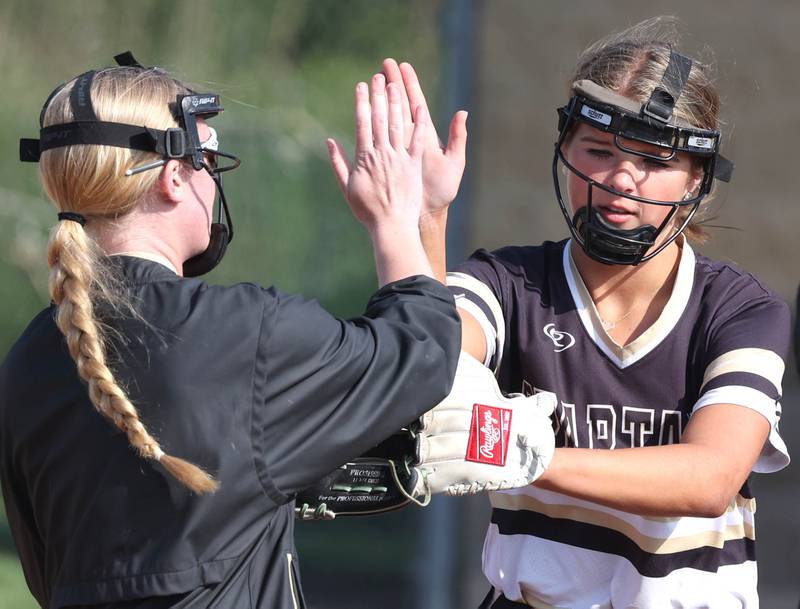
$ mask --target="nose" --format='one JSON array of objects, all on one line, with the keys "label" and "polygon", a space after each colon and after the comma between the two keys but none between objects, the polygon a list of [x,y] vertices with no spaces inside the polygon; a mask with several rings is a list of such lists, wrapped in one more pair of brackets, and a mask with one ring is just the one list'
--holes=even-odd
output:
[{"label": "nose", "polygon": [[632,159],[621,159],[617,165],[612,170],[608,178],[608,185],[618,191],[626,193],[633,193],[637,188],[643,176],[641,168],[637,162]]}]

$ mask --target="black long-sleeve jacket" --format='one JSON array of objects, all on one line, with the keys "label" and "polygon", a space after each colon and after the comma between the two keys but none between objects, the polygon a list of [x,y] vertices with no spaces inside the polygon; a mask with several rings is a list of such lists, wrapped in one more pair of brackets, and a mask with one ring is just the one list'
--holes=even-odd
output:
[{"label": "black long-sleeve jacket", "polygon": [[0,477],[9,520],[29,586],[41,606],[54,608],[75,605],[181,607],[303,608],[293,541],[293,494],[383,439],[440,401],[452,384],[460,345],[460,328],[452,297],[441,284],[421,276],[386,285],[372,297],[363,316],[349,320],[335,319],[314,302],[250,284],[221,287],[179,277],[158,263],[121,256],[119,266],[142,318],[114,319],[113,367],[147,427],[167,453],[198,463],[222,483],[214,495],[195,497],[154,463],[138,458],[123,434],[93,409],[49,307],[35,318],[5,358],[0,376]]}]

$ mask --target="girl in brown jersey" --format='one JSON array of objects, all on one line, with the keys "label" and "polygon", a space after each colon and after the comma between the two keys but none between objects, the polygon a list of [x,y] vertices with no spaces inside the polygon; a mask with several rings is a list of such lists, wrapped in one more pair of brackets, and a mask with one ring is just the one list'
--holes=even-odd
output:
[{"label": "girl in brown jersey", "polygon": [[[495,370],[504,391],[554,391],[561,401],[555,424],[562,441],[548,470],[530,488],[490,495],[494,509],[484,549],[484,570],[493,587],[483,607],[757,607],[753,517],[755,504],[746,484],[750,471],[775,471],[789,463],[786,448],[776,430],[789,320],[787,305],[745,272],[695,254],[687,240],[704,238],[698,215],[716,180],[729,180],[733,166],[720,154],[719,97],[704,65],[677,52],[677,39],[657,18],[600,41],[585,50],[570,81],[568,102],[560,109],[553,168],[556,197],[572,237],[564,242],[477,252],[448,278],[462,317],[463,348]],[[445,276],[444,236],[448,207],[464,168],[460,159],[441,146],[431,130],[423,164],[426,213],[420,223],[422,238],[438,277]],[[410,112],[426,102],[412,67],[387,60],[383,66],[389,82],[404,82]],[[450,134],[458,138],[465,117],[455,115]]]}]

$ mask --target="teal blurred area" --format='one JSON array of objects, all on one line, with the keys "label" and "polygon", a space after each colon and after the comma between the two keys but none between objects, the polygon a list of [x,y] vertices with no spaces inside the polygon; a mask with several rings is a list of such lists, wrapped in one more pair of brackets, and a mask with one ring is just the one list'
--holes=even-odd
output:
[{"label": "teal blurred area", "polygon": [[[350,213],[328,165],[325,138],[333,135],[352,153],[354,85],[370,78],[386,55],[411,60],[426,81],[429,98],[436,99],[440,54],[437,32],[439,3],[426,0],[324,0],[179,0],[95,1],[4,0],[0,5],[0,72],[7,101],[0,116],[0,353],[5,354],[30,319],[48,302],[45,246],[56,215],[40,186],[36,166],[18,162],[18,138],[38,136],[38,114],[51,89],[87,69],[113,65],[113,56],[128,49],[145,65],[157,65],[196,85],[197,90],[221,92],[225,112],[214,120],[223,148],[243,158],[241,169],[226,175],[225,187],[237,233],[223,264],[207,278],[212,283],[251,281],[314,297],[336,315],[358,315],[377,285],[369,238]],[[300,530],[300,556],[326,571],[331,557],[340,550],[352,554],[372,534],[344,524],[334,536],[310,529]],[[0,516],[0,609],[35,607],[24,583],[4,516]],[[381,541],[407,557],[411,541],[399,530]],[[362,553],[364,573],[391,572],[391,558],[370,565],[369,553]],[[325,596],[309,589],[310,601]]]}]

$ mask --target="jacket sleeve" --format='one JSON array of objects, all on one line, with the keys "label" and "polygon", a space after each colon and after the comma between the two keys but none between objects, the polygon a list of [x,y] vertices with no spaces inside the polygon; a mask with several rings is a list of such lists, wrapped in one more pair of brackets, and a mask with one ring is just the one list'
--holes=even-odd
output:
[{"label": "jacket sleeve", "polygon": [[412,277],[385,286],[371,298],[363,316],[348,320],[335,319],[315,302],[271,292],[262,328],[261,351],[256,363],[256,398],[253,420],[254,442],[257,456],[264,459],[263,466],[277,491],[287,497],[310,485],[342,463],[359,455],[433,407],[446,396],[452,384],[460,348],[460,323],[452,297],[444,286],[426,277]]}]

